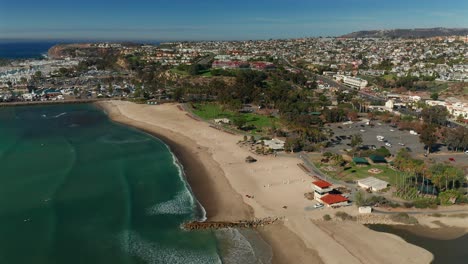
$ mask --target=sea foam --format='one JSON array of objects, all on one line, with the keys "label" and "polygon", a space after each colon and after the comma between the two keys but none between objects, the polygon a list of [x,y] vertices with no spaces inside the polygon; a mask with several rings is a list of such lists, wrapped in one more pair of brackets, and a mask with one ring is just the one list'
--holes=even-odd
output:
[{"label": "sea foam", "polygon": [[169,146],[166,145],[172,156],[173,162],[173,164],[177,167],[180,180],[184,183],[185,188],[190,198],[190,202],[192,206],[192,209],[196,204],[196,206],[199,210],[198,221],[206,221],[207,217],[206,216],[206,211],[202,205],[200,204],[198,200],[194,199],[194,195],[190,186],[187,182],[184,172],[184,170],[183,165],[179,162],[177,158],[172,152],[169,147]]},{"label": "sea foam", "polygon": [[193,212],[194,207],[193,200],[189,192],[184,190],[176,194],[174,198],[168,201],[157,204],[147,209],[147,214],[151,215],[168,214],[173,214],[178,215],[189,214]]},{"label": "sea foam", "polygon": [[222,262],[225,264],[234,264],[241,263],[245,264],[262,263],[257,257],[254,249],[248,240],[236,229],[229,228],[227,229],[216,230],[215,234],[218,240],[224,242],[226,246],[222,253]]},{"label": "sea foam", "polygon": [[148,241],[144,239],[135,232],[129,231],[125,231],[120,235],[121,248],[130,254],[138,257],[149,264],[169,263],[174,264],[204,264],[213,263],[220,264],[222,263],[220,259],[217,255],[188,249],[179,249],[167,247],[154,242]]}]

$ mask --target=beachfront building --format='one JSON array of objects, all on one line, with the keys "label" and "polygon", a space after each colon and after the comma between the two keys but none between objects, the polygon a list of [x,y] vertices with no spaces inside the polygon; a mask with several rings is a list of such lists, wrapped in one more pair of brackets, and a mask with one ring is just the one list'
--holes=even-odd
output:
[{"label": "beachfront building", "polygon": [[270,149],[276,151],[280,151],[284,150],[284,148],[285,142],[281,140],[277,139],[273,139],[271,140],[263,140],[264,145]]},{"label": "beachfront building", "polygon": [[334,206],[332,207],[339,206],[345,206],[349,204],[349,200],[345,197],[339,194],[328,194],[320,198],[320,200],[321,202],[329,207]]},{"label": "beachfront building", "polygon": [[314,198],[319,201],[320,198],[326,195],[334,189],[330,187],[332,186],[332,184],[326,181],[322,180],[319,180],[312,182],[312,189],[314,192]]},{"label": "beachfront building", "polygon": [[358,186],[359,186],[364,189],[374,191],[380,191],[386,188],[389,184],[388,182],[378,179],[374,177],[367,177],[367,178],[359,180],[358,181]]}]

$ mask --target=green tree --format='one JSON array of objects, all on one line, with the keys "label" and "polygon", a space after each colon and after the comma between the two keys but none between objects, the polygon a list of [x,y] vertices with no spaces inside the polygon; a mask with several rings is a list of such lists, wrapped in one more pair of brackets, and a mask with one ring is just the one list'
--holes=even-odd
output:
[{"label": "green tree", "polygon": [[234,117],[232,121],[233,121],[233,123],[238,129],[242,129],[245,125],[247,122],[247,120],[245,116],[243,115],[239,115],[235,117]]},{"label": "green tree", "polygon": [[429,154],[431,150],[433,145],[437,142],[437,138],[435,134],[436,130],[435,126],[433,125],[424,124],[419,138],[420,138],[420,142],[424,144],[426,148],[427,154]]},{"label": "green tree", "polygon": [[436,92],[435,92],[430,95],[432,96],[430,96],[432,100],[438,100],[439,96],[440,95]]},{"label": "green tree", "polygon": [[354,149],[355,152],[359,146],[363,143],[362,135],[360,134],[354,134],[353,136],[352,134],[350,146]]},{"label": "green tree", "polygon": [[446,108],[443,106],[431,106],[433,107],[428,107],[424,109],[421,111],[421,115],[425,123],[429,124],[444,125],[447,121],[448,112]]},{"label": "green tree", "polygon": [[37,71],[34,73],[34,77],[37,78],[41,78],[42,76],[42,72],[41,71]]},{"label": "green tree", "polygon": [[180,88],[176,88],[174,91],[174,92],[173,96],[175,101],[181,101],[182,98],[184,94],[184,90],[183,89],[179,87]]}]

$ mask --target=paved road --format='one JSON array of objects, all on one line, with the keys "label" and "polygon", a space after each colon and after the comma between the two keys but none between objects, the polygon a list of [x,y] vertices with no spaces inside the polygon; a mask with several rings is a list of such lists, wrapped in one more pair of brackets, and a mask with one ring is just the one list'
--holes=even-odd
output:
[{"label": "paved road", "polygon": [[453,209],[447,210],[441,210],[435,209],[428,211],[386,211],[378,209],[377,210],[374,206],[373,211],[373,213],[389,215],[392,214],[405,213],[413,215],[427,214],[442,213],[468,213],[468,208],[464,209],[460,209],[454,210]]}]

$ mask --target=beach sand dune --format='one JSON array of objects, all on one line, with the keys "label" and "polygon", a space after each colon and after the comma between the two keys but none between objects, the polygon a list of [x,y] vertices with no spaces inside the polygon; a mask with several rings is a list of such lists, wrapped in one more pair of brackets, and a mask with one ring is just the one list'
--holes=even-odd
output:
[{"label": "beach sand dune", "polygon": [[[138,128],[153,134],[167,143],[183,165],[187,175],[187,179],[197,198],[206,210],[208,220],[237,220],[266,217],[284,217],[284,224],[268,226],[260,230],[262,237],[272,246],[274,255],[273,263],[430,263],[433,257],[431,253],[421,248],[409,244],[398,237],[373,231],[357,223],[339,222],[330,223],[318,221],[326,211],[332,215],[336,211],[327,208],[318,212],[304,209],[312,205],[311,201],[304,198],[304,193],[309,192],[312,178],[304,173],[297,165],[301,161],[294,156],[276,157],[254,155],[236,144],[243,137],[223,132],[212,128],[207,123],[190,118],[174,104],[167,104],[155,106],[136,104],[124,101],[107,101],[98,103],[114,121]],[[259,161],[250,165],[244,161],[249,154]]]}]

